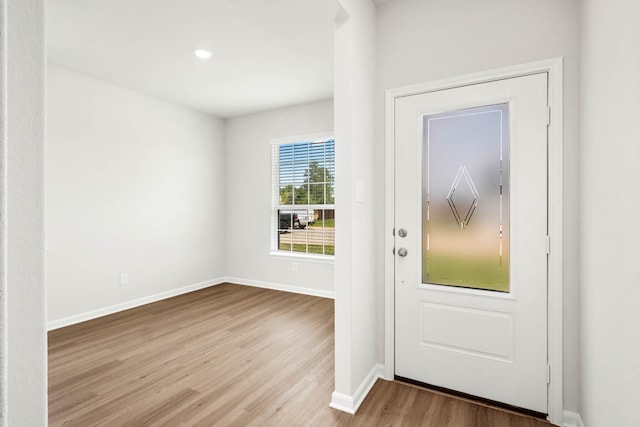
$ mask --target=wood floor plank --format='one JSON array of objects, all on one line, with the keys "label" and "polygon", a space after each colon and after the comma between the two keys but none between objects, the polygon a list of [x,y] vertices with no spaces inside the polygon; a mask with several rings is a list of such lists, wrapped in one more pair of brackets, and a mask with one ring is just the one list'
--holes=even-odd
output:
[{"label": "wood floor plank", "polygon": [[547,422],[406,384],[379,380],[355,416],[331,409],[328,405],[334,386],[334,315],[333,300],[229,284],[224,284],[49,332],[49,420],[51,426],[301,426],[376,426],[493,427],[504,426],[543,427]]}]

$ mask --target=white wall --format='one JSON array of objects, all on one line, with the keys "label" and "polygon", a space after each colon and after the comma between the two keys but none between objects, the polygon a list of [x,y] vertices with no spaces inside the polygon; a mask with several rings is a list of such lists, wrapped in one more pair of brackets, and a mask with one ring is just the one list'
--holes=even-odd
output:
[{"label": "white wall", "polygon": [[[565,117],[564,141],[565,145],[564,183],[565,209],[564,232],[564,302],[565,323],[564,336],[564,395],[565,409],[576,411],[579,407],[578,286],[578,237],[577,122],[579,32],[578,28],[579,4],[578,0],[487,0],[480,2],[476,0],[398,0],[378,6],[376,111],[377,123],[375,147],[377,171],[384,169],[384,91],[391,88],[561,56],[565,59],[564,93]],[[382,233],[377,233],[377,285],[380,308],[384,300],[383,288],[384,242]],[[375,188],[384,188],[384,173],[376,174]],[[383,197],[377,197],[375,211],[384,212]],[[377,216],[376,230],[383,230],[385,218],[381,215]],[[382,358],[382,324],[380,324],[378,358]]]},{"label": "white wall", "polygon": [[[377,310],[376,287],[380,282],[376,277],[376,253],[382,249],[375,246],[376,235],[384,232],[382,228],[374,228],[374,218],[383,217],[384,209],[376,209],[381,197],[384,198],[384,185],[376,187],[375,174],[384,175],[383,168],[374,170],[374,99],[375,77],[375,7],[371,1],[355,0],[339,0],[343,10],[339,15],[334,38],[335,68],[336,190],[336,259],[335,282],[336,292],[335,309],[335,391],[332,396],[332,407],[354,412],[381,371],[380,359],[376,358],[377,328],[382,312]],[[362,192],[362,199],[356,200],[356,192]]]},{"label": "white wall", "polygon": [[[47,216],[47,268],[49,321],[57,326],[81,319],[86,313],[199,283],[215,281],[224,275],[224,128],[222,120],[49,64],[47,85],[48,135],[46,188]],[[122,287],[119,283],[121,271],[129,274],[129,283]]]},{"label": "white wall", "polygon": [[[7,341],[8,337],[7,298],[7,224],[6,220],[7,216],[7,134],[6,130],[7,126],[7,70],[6,66],[7,60],[7,45],[5,36],[0,36],[0,427],[6,427],[8,403],[7,394]],[[0,0],[0,28],[6,28],[7,5],[5,0]]]},{"label": "white wall", "polygon": [[640,223],[637,218],[640,175],[640,134],[638,123],[640,112],[640,28],[637,21],[640,14],[640,4],[635,0],[584,0],[582,4],[581,107],[581,172],[581,284],[582,416],[586,426],[640,426],[640,344],[638,328],[640,324]]},{"label": "white wall", "polygon": [[43,193],[44,153],[44,5],[41,0],[8,0],[7,25],[0,28],[1,35],[8,45],[7,58],[8,72],[4,67],[0,71],[7,86],[7,127],[2,130],[7,132],[6,192],[3,196],[8,204],[7,216],[0,221],[7,237],[6,284],[8,311],[1,314],[7,318],[7,341],[2,343],[7,356],[6,365],[8,376],[6,395],[1,396],[8,402],[7,413],[2,414],[0,423],[12,426],[45,426],[47,422],[47,386],[44,266],[44,197]]},{"label": "white wall", "polygon": [[[225,173],[226,193],[223,208],[226,213],[226,222],[224,227],[226,231],[226,274],[230,281],[273,287],[327,296],[333,295],[333,263],[321,263],[280,256],[271,256],[271,164],[270,139],[280,138],[329,131],[333,131],[333,105],[331,100],[230,119],[226,120],[225,155]],[[298,271],[293,271],[293,262],[297,263]]]}]

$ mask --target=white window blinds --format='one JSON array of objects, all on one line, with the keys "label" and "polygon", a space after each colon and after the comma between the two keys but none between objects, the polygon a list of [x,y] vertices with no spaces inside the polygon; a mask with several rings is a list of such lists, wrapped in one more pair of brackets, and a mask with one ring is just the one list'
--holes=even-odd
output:
[{"label": "white window blinds", "polygon": [[302,254],[310,254],[330,256],[334,255],[335,245],[335,209],[334,205],[335,189],[335,139],[327,138],[272,143],[272,182],[273,216],[272,227],[273,233],[272,250]]}]

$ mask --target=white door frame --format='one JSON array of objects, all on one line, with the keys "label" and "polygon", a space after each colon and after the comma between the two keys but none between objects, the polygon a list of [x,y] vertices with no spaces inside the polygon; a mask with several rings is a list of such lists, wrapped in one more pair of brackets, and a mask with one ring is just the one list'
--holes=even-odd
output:
[{"label": "white door frame", "polygon": [[550,124],[548,128],[548,231],[550,238],[550,251],[548,259],[548,363],[550,367],[550,382],[548,388],[548,421],[561,426],[563,417],[563,256],[563,105],[563,61],[561,57],[548,60],[540,61],[409,86],[387,90],[385,104],[385,317],[385,357],[384,372],[385,378],[390,380],[394,378],[395,365],[394,330],[395,307],[394,294],[394,242],[393,229],[395,225],[395,192],[394,188],[395,164],[395,99],[402,97],[440,90],[545,72],[549,73],[548,98],[550,109]]}]

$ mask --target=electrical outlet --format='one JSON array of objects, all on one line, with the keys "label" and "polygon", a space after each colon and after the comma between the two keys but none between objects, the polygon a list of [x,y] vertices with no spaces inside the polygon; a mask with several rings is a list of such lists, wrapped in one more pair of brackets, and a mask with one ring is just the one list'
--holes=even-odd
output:
[{"label": "electrical outlet", "polygon": [[128,273],[120,273],[120,285],[122,286],[128,284],[129,279],[128,277]]},{"label": "electrical outlet", "polygon": [[298,263],[296,262],[292,262],[291,266],[291,270],[295,272],[298,271]]}]

